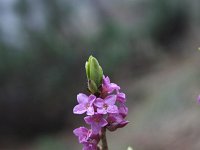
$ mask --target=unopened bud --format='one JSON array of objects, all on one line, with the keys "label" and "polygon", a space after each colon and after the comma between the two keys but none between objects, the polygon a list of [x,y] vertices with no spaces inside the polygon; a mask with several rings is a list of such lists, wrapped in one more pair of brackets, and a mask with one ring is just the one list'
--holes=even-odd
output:
[{"label": "unopened bud", "polygon": [[88,78],[88,87],[91,92],[94,93],[98,91],[98,89],[102,83],[103,73],[103,71],[97,60],[97,59],[92,56],[91,55],[85,65],[87,78]]},{"label": "unopened bud", "polygon": [[93,80],[88,80],[88,88],[91,93],[94,94],[98,92],[98,90],[97,86]]}]

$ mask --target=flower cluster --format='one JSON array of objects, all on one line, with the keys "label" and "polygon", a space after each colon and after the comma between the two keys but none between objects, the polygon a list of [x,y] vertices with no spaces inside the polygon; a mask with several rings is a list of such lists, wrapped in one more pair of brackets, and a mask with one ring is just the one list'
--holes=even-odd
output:
[{"label": "flower cluster", "polygon": [[128,124],[128,121],[125,120],[126,115],[127,117],[128,109],[125,104],[126,100],[126,96],[124,93],[120,92],[120,88],[117,84],[113,83],[111,83],[109,77],[107,77],[103,76],[102,82],[100,86],[99,87],[98,93],[95,93],[88,96],[88,95],[81,93],[77,95],[77,99],[78,103],[79,104],[74,107],[73,112],[75,114],[82,114],[86,113],[87,116],[84,119],[86,123],[86,124],[90,125],[91,129],[88,129],[84,127],[80,127],[74,130],[74,134],[78,137],[79,141],[79,143],[83,144],[83,150],[97,150],[97,146],[99,142],[101,139],[102,129],[107,129],[111,131],[115,131],[116,129],[121,128]]}]

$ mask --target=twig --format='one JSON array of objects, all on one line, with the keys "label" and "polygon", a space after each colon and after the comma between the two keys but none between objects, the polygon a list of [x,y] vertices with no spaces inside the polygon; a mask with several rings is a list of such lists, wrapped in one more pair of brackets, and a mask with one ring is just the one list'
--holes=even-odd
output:
[{"label": "twig", "polygon": [[102,146],[102,150],[108,150],[108,147],[106,135],[106,128],[104,128],[106,127],[102,128],[101,134]]}]

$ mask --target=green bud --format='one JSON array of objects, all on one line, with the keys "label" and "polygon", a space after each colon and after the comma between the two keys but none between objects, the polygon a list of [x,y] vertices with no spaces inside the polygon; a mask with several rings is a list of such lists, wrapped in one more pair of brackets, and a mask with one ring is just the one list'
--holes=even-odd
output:
[{"label": "green bud", "polygon": [[90,70],[89,62],[86,61],[85,67],[86,71],[87,78],[89,79],[90,78],[89,74]]},{"label": "green bud", "polygon": [[[95,85],[93,84],[96,83],[95,84],[97,88],[97,90],[100,86],[102,82],[103,75],[103,71],[97,60],[97,59],[92,56],[91,55],[85,65],[87,78],[88,78],[88,81],[93,82],[95,82],[93,83],[91,84]],[[92,87],[94,88],[94,86]],[[94,91],[94,89],[92,90]]]},{"label": "green bud", "polygon": [[88,80],[88,88],[91,93],[94,94],[98,92],[98,90],[97,86],[93,80]]}]

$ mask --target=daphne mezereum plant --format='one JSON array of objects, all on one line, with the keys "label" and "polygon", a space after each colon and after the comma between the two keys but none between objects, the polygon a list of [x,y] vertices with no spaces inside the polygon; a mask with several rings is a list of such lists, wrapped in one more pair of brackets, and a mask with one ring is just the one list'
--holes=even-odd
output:
[{"label": "daphne mezereum plant", "polygon": [[77,114],[82,114],[86,113],[87,117],[84,117],[86,124],[90,125],[90,129],[83,127],[76,128],[73,132],[78,138],[79,143],[83,144],[83,150],[108,150],[108,146],[106,136],[106,130],[113,131],[119,128],[125,127],[128,123],[125,119],[128,113],[128,109],[125,104],[126,100],[126,95],[120,91],[120,87],[115,83],[111,83],[109,77],[103,76],[103,71],[96,58],[90,56],[88,61],[87,61],[85,66],[86,70],[86,73],[88,81],[88,87],[89,95],[81,93],[77,95],[78,106],[77,104],[74,108],[72,113]]}]

